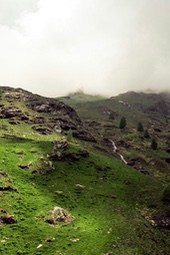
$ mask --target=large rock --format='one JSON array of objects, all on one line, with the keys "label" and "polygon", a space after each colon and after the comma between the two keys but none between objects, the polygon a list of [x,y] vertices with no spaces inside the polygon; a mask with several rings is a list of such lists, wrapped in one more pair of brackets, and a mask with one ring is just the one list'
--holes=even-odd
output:
[{"label": "large rock", "polygon": [[51,160],[54,161],[58,160],[71,161],[71,162],[76,161],[82,158],[86,158],[90,156],[89,155],[88,151],[84,150],[81,150],[77,152],[73,152],[69,151],[69,145],[67,141],[63,140],[57,140],[52,143],[54,143],[53,152],[47,157]]},{"label": "large rock", "polygon": [[149,173],[145,168],[146,164],[147,164],[145,160],[144,159],[140,157],[135,157],[137,158],[132,158],[128,160],[127,165],[131,166],[137,170],[143,173],[144,174],[149,174]]},{"label": "large rock", "polygon": [[73,134],[73,137],[78,139],[81,140],[91,142],[96,142],[96,139],[89,133],[85,131],[78,131],[80,132],[76,131],[73,131],[72,136]]},{"label": "large rock", "polygon": [[170,213],[163,213],[165,214],[160,214],[153,216],[152,220],[153,220],[156,226],[162,228],[170,230]]},{"label": "large rock", "polygon": [[15,220],[13,215],[8,214],[4,209],[0,208],[0,223],[8,224],[12,224],[16,223],[16,220]]},{"label": "large rock", "polygon": [[56,225],[55,224],[63,223],[67,223],[67,224],[72,222],[74,219],[74,217],[66,210],[60,207],[55,207],[49,212],[49,216],[47,220],[48,223]]},{"label": "large rock", "polygon": [[48,174],[54,171],[55,169],[55,168],[52,162],[50,161],[46,158],[43,157],[39,159],[41,159],[40,165],[37,167],[38,168],[32,171],[33,174],[37,173],[42,174]]},{"label": "large rock", "polygon": [[26,121],[24,120],[29,120],[29,117],[18,108],[14,106],[9,106],[11,107],[5,107],[1,109],[1,116],[2,118],[6,118],[10,119],[11,118],[17,118],[19,120]]},{"label": "large rock", "polygon": [[41,134],[46,135],[51,134],[53,131],[51,127],[43,126],[33,126],[32,129]]},{"label": "large rock", "polygon": [[131,147],[131,145],[127,142],[123,140],[119,140],[118,142],[117,140],[117,146],[120,147],[127,148],[127,149]]},{"label": "large rock", "polygon": [[81,122],[81,121],[74,109],[55,99],[47,98],[32,94],[26,101],[27,106],[31,108],[33,110],[40,113],[44,113],[48,114],[49,113],[53,115],[54,117],[59,119],[64,120],[71,123],[75,126],[80,124]]},{"label": "large rock", "polygon": [[60,150],[64,151],[69,148],[67,147],[69,146],[67,141],[63,140],[57,140],[53,142],[54,144],[54,150]]}]

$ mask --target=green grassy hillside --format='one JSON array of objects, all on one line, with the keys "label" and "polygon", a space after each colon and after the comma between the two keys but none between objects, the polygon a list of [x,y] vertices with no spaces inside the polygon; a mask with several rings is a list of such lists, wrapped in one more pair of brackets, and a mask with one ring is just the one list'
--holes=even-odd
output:
[{"label": "green grassy hillside", "polygon": [[141,121],[148,126],[151,124],[152,120],[158,125],[162,124],[162,125],[166,124],[167,118],[170,118],[170,94],[168,93],[152,94],[131,92],[127,92],[118,96],[109,98],[108,99],[97,96],[98,97],[90,96],[82,93],[76,93],[64,98],[59,98],[59,100],[63,101],[67,104],[73,107],[78,113],[81,118],[86,120],[91,119],[98,121],[109,121],[110,114],[113,113],[114,117],[114,122],[117,126],[121,117],[125,115],[126,118],[130,127],[136,127],[136,123]]},{"label": "green grassy hillside", "polygon": [[[75,162],[60,161],[54,162],[55,170],[51,173],[44,174],[32,173],[36,168],[41,158],[46,156],[52,149],[52,143],[53,139],[61,139],[55,135],[46,137],[42,136],[32,136],[25,127],[24,131],[21,129],[22,138],[17,136],[7,136],[8,132],[1,132],[0,145],[0,155],[1,171],[6,173],[8,181],[12,187],[16,187],[17,191],[5,191],[1,192],[1,207],[14,216],[17,221],[15,224],[3,225],[0,228],[1,233],[0,250],[2,255],[25,254],[59,254],[80,255],[78,254],[90,255],[105,254],[110,251],[114,254],[160,254],[168,254],[168,239],[165,232],[152,226],[151,222],[147,219],[154,211],[153,207],[162,207],[160,200],[162,193],[162,185],[151,177],[145,176],[124,165],[120,162],[110,157],[91,151],[89,159],[81,159]],[[68,210],[75,218],[74,222],[68,226],[63,224],[55,226],[50,225],[44,221],[44,216],[55,206],[60,206]],[[70,147],[72,151],[79,151],[80,145],[71,142]],[[96,170],[96,166],[102,165],[109,167],[107,171],[102,172]],[[18,165],[25,164],[32,162],[31,168],[26,170],[21,169]],[[84,188],[76,188],[76,184],[82,184]],[[41,248],[36,248],[41,244]]]},{"label": "green grassy hillside", "polygon": [[[86,127],[73,110],[64,105],[56,104],[49,99],[38,98],[23,91],[10,91],[7,98],[2,92],[1,97],[0,136],[0,254],[5,255],[105,255],[111,254],[116,255],[168,255],[170,239],[168,233],[169,208],[167,202],[167,188],[166,193],[166,199],[162,200],[164,190],[168,185],[168,170],[163,173],[155,170],[155,174],[144,174],[120,161],[112,151],[106,150],[106,146],[100,141],[99,136],[95,133],[96,143],[78,140],[72,137],[73,132],[79,132],[78,126],[82,129]],[[74,217],[74,221],[69,224],[59,222],[53,225],[49,218],[50,211],[55,207],[60,207],[66,210]],[[56,144],[66,144],[67,148],[62,150],[55,149]],[[54,128],[56,120],[61,125],[59,130]],[[155,157],[164,150],[155,151]],[[148,149],[148,154],[153,157],[152,151]],[[24,93],[24,97],[20,97],[20,93]],[[66,131],[69,124],[70,131]],[[16,116],[10,117],[15,112]],[[16,95],[20,99],[15,99]]]},{"label": "green grassy hillside", "polygon": [[[128,162],[132,160],[135,161],[136,169],[145,168],[148,172],[161,177],[164,175],[163,180],[168,179],[170,169],[169,164],[169,154],[168,150],[170,146],[170,94],[168,93],[153,94],[130,92],[106,99],[100,99],[92,101],[85,100],[86,96],[81,103],[77,103],[77,98],[74,102],[74,96],[71,97],[72,101],[66,100],[64,101],[74,107],[83,121],[86,128],[93,136],[97,137],[99,143],[103,145],[103,141],[106,139],[110,139],[115,142],[119,152],[123,155]],[[121,130],[119,127],[120,121],[124,115],[127,124],[125,128]],[[150,149],[153,138],[158,142],[158,149],[155,151]],[[143,131],[139,132],[137,129],[139,122],[142,123]],[[148,137],[145,137],[146,130],[148,133]],[[110,152],[114,149],[111,147]],[[106,148],[109,148],[108,143]]]}]

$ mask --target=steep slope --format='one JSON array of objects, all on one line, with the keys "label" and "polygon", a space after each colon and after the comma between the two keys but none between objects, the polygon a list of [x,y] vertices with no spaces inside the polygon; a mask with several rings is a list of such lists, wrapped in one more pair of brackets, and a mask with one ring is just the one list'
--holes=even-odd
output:
[{"label": "steep slope", "polygon": [[81,121],[76,112],[69,106],[63,103],[51,98],[47,98],[37,95],[31,93],[21,89],[15,89],[7,87],[0,87],[1,102],[1,106],[0,113],[2,118],[6,118],[14,120],[22,121],[26,122],[30,124],[47,124],[51,130],[55,128],[61,129],[69,129],[70,127],[75,128],[81,123]]},{"label": "steep slope", "polygon": [[[170,159],[169,152],[170,142],[169,138],[170,124],[170,94],[167,93],[153,94],[129,92],[128,93],[122,94],[118,96],[91,102],[85,100],[80,103],[73,102],[69,105],[74,105],[75,109],[84,122],[87,130],[96,138],[97,136],[98,143],[107,150],[114,151],[115,156],[123,155],[128,164],[143,172],[158,175],[166,175],[162,178],[166,179],[170,169],[169,165]],[[123,115],[126,119],[127,124],[124,129],[119,129],[120,120]],[[156,139],[158,146],[158,150],[152,150],[151,147],[152,139]],[[139,122],[142,124],[144,130],[140,132],[137,129]],[[118,154],[114,150],[112,142],[108,141],[114,141]],[[75,100],[73,96],[72,101]]]},{"label": "steep slope", "polygon": [[[1,174],[7,176],[3,183],[3,188],[10,185],[11,189],[1,191],[1,208],[9,215],[13,215],[15,222],[10,224],[6,222],[0,226],[1,235],[0,246],[1,255],[30,254],[49,254],[82,255],[115,254],[128,254],[132,255],[149,254],[160,255],[160,249],[162,254],[168,254],[168,244],[169,240],[165,230],[155,227],[156,222],[152,219],[158,208],[160,213],[165,207],[161,200],[163,185],[152,178],[137,172],[118,161],[105,155],[89,150],[90,155],[86,158],[82,157],[78,158],[73,156],[78,154],[83,147],[72,142],[69,149],[73,159],[68,158],[61,160],[57,160],[53,161],[53,168],[49,169],[47,154],[50,154],[53,149],[52,141],[62,139],[56,135],[51,136],[33,135],[29,131],[29,127],[25,125],[24,130],[18,126],[16,130],[13,130],[13,136],[7,135],[9,131],[1,131],[0,146],[0,154]],[[64,224],[51,225],[46,221],[49,211],[56,206],[58,206],[68,210],[75,218],[74,222],[68,225]],[[17,137],[14,132],[21,133],[25,138]]]},{"label": "steep slope", "polygon": [[[59,98],[59,100],[63,101],[71,106],[73,106],[75,110],[79,113],[79,116],[83,119],[103,120],[106,121],[111,117],[115,116],[115,121],[121,117],[121,116],[126,114],[126,117],[130,125],[134,124],[142,118],[146,123],[150,117],[153,118],[158,121],[157,118],[160,117],[160,123],[162,120],[164,124],[164,118],[170,118],[170,93],[150,94],[146,93],[139,93],[131,91],[133,92],[128,92],[115,97],[108,98],[108,99],[97,97],[91,97],[89,101],[87,96],[82,94],[76,93],[76,99],[74,93],[68,97],[63,98]],[[79,96],[81,99],[80,101]]]},{"label": "steep slope", "polygon": [[[66,130],[71,127],[73,132],[80,132],[84,126],[75,111],[64,104],[49,98],[43,98],[20,89],[2,88],[1,93],[0,146],[0,254],[5,255],[47,255],[101,255],[116,254],[143,255],[147,254],[154,255],[168,255],[169,249],[169,210],[167,206],[167,200],[163,195],[163,191],[168,182],[152,175],[145,175],[124,164],[107,150],[107,146],[101,143],[99,137],[95,133],[96,143],[73,138],[72,133]],[[59,221],[55,224],[53,212],[58,207],[68,212],[74,220],[67,224],[64,220],[67,214],[58,215]],[[98,147],[103,148],[104,152],[101,152]]]}]

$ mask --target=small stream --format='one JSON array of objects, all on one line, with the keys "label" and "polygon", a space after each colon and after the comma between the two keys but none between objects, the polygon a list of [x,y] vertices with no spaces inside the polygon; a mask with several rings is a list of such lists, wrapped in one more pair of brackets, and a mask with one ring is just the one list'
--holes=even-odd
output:
[{"label": "small stream", "polygon": [[109,141],[110,141],[113,147],[113,153],[116,153],[120,158],[123,163],[126,164],[128,163],[125,159],[123,155],[117,152],[118,150],[118,148],[113,140],[110,139]]}]

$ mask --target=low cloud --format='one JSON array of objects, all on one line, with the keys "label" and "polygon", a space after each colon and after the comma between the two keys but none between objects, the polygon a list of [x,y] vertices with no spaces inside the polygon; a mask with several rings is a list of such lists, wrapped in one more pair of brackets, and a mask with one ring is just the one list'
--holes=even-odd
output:
[{"label": "low cloud", "polygon": [[89,93],[102,93],[108,95],[113,95],[130,90],[138,90],[151,89],[160,91],[169,89],[170,78],[169,74],[170,66],[170,18],[169,13],[170,9],[168,0],[145,0],[141,1],[131,0],[128,1],[124,0],[61,0],[41,0],[37,1],[15,0],[0,0],[0,10],[3,10],[3,14],[0,19],[0,53],[1,57],[0,66],[1,73],[0,78],[0,84],[21,87],[40,94],[50,96],[60,96],[76,90],[80,88]]}]

